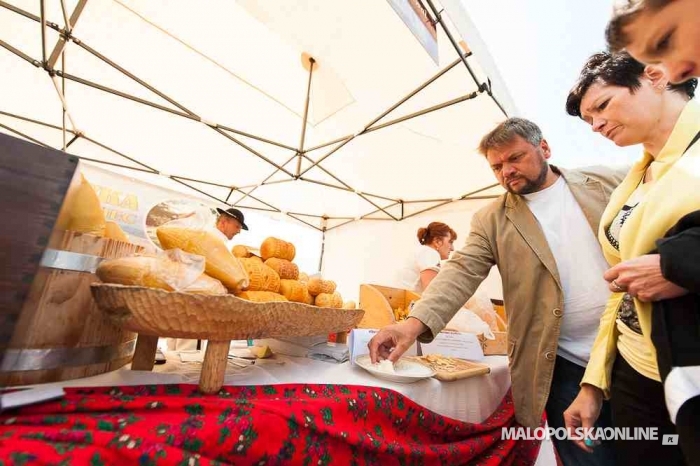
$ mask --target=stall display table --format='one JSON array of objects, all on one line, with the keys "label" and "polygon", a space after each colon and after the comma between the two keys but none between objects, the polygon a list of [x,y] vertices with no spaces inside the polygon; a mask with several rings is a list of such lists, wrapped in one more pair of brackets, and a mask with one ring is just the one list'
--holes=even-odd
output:
[{"label": "stall display table", "polygon": [[[483,423],[498,408],[510,386],[506,356],[490,356],[481,361],[491,367],[491,374],[450,382],[441,382],[432,378],[410,384],[395,383],[375,378],[360,368],[347,363],[337,364],[304,358],[276,355],[270,359],[256,360],[255,364],[247,367],[240,367],[231,363],[227,365],[224,386],[252,386],[288,384],[336,384],[388,388],[400,393],[419,405],[441,415],[461,421],[473,423]],[[152,372],[130,370],[128,366],[120,370],[83,379],[46,384],[64,387],[84,387],[165,384],[196,384],[199,379],[201,363],[183,363],[176,352],[166,352],[167,364],[155,366]],[[543,441],[537,461],[538,465],[556,465],[551,442]]]}]

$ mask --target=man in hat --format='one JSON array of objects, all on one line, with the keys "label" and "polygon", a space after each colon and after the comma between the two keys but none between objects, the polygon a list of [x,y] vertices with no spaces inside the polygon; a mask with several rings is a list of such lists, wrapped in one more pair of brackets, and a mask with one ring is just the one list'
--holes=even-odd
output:
[{"label": "man in hat", "polygon": [[216,223],[216,228],[229,240],[233,239],[234,236],[240,233],[241,229],[248,230],[248,226],[244,223],[244,216],[242,212],[235,208],[231,208],[224,210],[220,208],[217,208],[218,215]]}]

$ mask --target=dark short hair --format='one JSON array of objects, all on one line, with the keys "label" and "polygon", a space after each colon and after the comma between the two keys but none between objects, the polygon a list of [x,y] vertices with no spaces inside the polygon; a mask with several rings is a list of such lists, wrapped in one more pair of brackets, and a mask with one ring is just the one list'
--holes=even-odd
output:
[{"label": "dark short hair", "polygon": [[[624,87],[634,93],[641,85],[641,78],[646,66],[638,62],[625,52],[614,54],[607,52],[600,52],[591,56],[583,66],[579,78],[567,97],[566,104],[566,110],[569,115],[581,117],[580,107],[582,99],[593,84],[599,82],[607,85]],[[693,99],[698,80],[694,78],[680,84],[669,84],[668,89],[679,93]]]},{"label": "dark short hair", "polygon": [[669,4],[673,0],[626,0],[614,9],[613,16],[607,25],[605,34],[610,50],[614,52],[618,52],[622,50],[629,44],[630,40],[624,30],[640,14],[645,11],[655,12]]},{"label": "dark short hair", "polygon": [[543,138],[541,129],[533,122],[524,118],[512,117],[500,123],[492,130],[481,138],[478,150],[482,155],[486,156],[488,150],[500,147],[513,141],[516,136],[520,136],[534,146],[539,145]]}]

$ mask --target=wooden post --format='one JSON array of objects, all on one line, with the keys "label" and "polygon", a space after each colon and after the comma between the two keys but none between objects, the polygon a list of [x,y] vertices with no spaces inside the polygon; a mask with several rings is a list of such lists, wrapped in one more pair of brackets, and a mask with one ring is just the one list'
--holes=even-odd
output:
[{"label": "wooden post", "polygon": [[219,391],[223,385],[227,363],[229,349],[231,344],[230,340],[220,341],[210,341],[208,342],[201,372],[199,388],[205,394],[215,393]]},{"label": "wooden post", "polygon": [[131,367],[131,370],[140,370],[151,371],[154,366],[158,340],[157,336],[139,334]]}]

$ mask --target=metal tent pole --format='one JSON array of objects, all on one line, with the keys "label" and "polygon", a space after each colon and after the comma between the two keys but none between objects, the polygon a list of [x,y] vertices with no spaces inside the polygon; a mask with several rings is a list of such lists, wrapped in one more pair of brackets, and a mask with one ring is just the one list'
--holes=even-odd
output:
[{"label": "metal tent pole", "polygon": [[314,57],[308,57],[309,69],[309,73],[306,97],[303,116],[300,141],[299,146],[296,173],[296,177],[299,177],[301,168],[302,156],[304,152],[304,146],[309,107],[311,90],[312,79],[315,61]]},{"label": "metal tent pole", "polygon": [[40,0],[40,9],[41,31],[41,42],[42,58],[42,62],[45,66],[47,63],[46,37],[46,31],[45,4],[45,0]]},{"label": "metal tent pole", "polygon": [[74,10],[69,19],[68,19],[66,10],[64,0],[61,0],[61,5],[64,17],[65,25],[65,33],[60,35],[58,40],[46,64],[48,69],[53,69],[58,60],[59,57],[64,50],[68,40],[66,36],[70,36],[72,30],[75,26],[86,5],[87,0],[79,0]]},{"label": "metal tent pole", "polygon": [[428,4],[434,15],[437,21],[440,25],[454,48],[460,56],[460,58],[471,76],[479,88],[485,90],[504,115],[508,118],[508,114],[500,103],[492,93],[490,83],[479,83],[477,78],[471,67],[463,55],[460,47],[447,27],[441,16],[441,12],[438,11],[432,0],[425,0]]},{"label": "metal tent pole", "polygon": [[[65,152],[67,149],[67,143],[66,120],[66,109],[62,107],[62,133],[63,151]],[[65,58],[65,49],[61,55],[61,67],[64,71],[66,67]],[[66,87],[65,78],[61,77],[61,85],[64,97],[66,93]],[[63,5],[63,0],[61,2]]]},{"label": "metal tent pole", "polygon": [[0,128],[3,128],[10,132],[18,135],[30,141],[47,148],[51,148],[51,146],[40,141],[19,131],[12,128],[1,123],[0,124]]},{"label": "metal tent pole", "polygon": [[455,66],[460,63],[461,56],[447,67],[439,72],[403,98],[393,105],[387,110],[374,119],[359,132],[346,138],[337,146],[314,162],[299,174],[302,175],[309,171],[312,168],[320,163],[355,138],[365,133],[372,126],[422,90],[442,76]]}]

